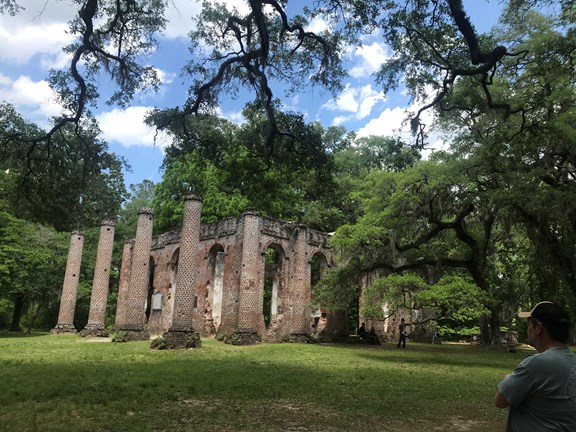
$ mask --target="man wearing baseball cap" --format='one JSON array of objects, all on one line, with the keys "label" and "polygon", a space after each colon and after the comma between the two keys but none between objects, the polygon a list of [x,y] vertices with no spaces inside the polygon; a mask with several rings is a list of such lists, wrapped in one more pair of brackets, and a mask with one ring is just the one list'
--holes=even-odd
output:
[{"label": "man wearing baseball cap", "polygon": [[521,362],[512,373],[505,376],[498,386],[495,398],[495,406],[499,408],[509,408],[506,432],[542,432],[547,431],[570,432],[576,431],[576,354],[567,346],[569,337],[571,323],[568,315],[558,304],[545,301],[539,303],[529,312],[519,312],[518,317],[527,319],[528,342],[536,349],[538,353],[528,357]]}]

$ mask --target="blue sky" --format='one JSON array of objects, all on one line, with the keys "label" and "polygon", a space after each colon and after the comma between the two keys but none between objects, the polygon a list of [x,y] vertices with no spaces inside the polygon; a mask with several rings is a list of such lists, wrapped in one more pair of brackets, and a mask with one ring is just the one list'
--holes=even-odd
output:
[{"label": "blue sky", "polygon": [[[71,0],[18,0],[27,9],[16,17],[0,16],[0,99],[14,105],[29,120],[45,127],[50,116],[59,114],[60,107],[55,104],[53,95],[45,79],[50,68],[66,68],[68,60],[60,48],[70,42],[66,23],[77,9]],[[160,70],[164,82],[159,93],[140,95],[128,109],[123,110],[102,104],[97,111],[99,123],[111,151],[126,158],[133,172],[124,172],[127,186],[147,179],[157,182],[161,180],[162,147],[167,143],[161,140],[154,143],[154,131],[147,128],[142,121],[147,111],[153,107],[174,107],[182,104],[186,97],[186,89],[179,74],[189,56],[186,34],[190,28],[190,17],[198,13],[200,6],[196,0],[173,0],[177,7],[169,10],[170,24],[161,39],[160,49],[148,60]],[[324,126],[341,125],[361,136],[376,135],[395,135],[402,125],[408,100],[399,93],[384,95],[374,82],[372,75],[390,53],[379,37],[375,35],[364,39],[363,47],[350,50],[347,56],[350,77],[345,80],[343,92],[335,98],[322,91],[308,92],[283,101],[286,108],[304,113],[308,121],[320,121]],[[497,21],[498,15],[487,11],[499,9],[497,0],[464,0],[464,6],[478,31],[486,31]],[[240,111],[248,99],[240,98],[236,100],[225,100],[220,108],[220,114],[233,121],[241,121]],[[312,4],[312,0],[290,0],[289,4],[298,7],[305,4]],[[440,137],[431,140],[431,148],[442,146]],[[240,7],[245,3],[240,0],[228,0],[225,2]],[[312,23],[313,29],[322,28],[323,22]],[[109,85],[104,78],[101,86]]]}]

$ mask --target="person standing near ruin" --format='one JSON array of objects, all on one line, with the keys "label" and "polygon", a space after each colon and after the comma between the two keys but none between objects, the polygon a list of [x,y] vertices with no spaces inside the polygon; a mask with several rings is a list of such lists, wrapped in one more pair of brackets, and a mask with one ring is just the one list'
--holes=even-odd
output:
[{"label": "person standing near ruin", "polygon": [[399,342],[398,340],[397,348],[406,348],[406,327],[410,324],[406,324],[404,318],[402,318],[400,322],[399,329]]},{"label": "person standing near ruin", "polygon": [[522,318],[527,318],[528,343],[537,349],[537,353],[524,359],[519,365],[498,384],[495,400],[496,408],[509,408],[506,432],[542,432],[547,431],[570,432],[576,431],[576,355],[567,345],[569,338],[571,322],[567,313],[557,304],[545,301],[537,304],[530,312],[522,312],[517,315]]},{"label": "person standing near ruin", "polygon": [[363,340],[365,340],[367,336],[365,324],[363,321],[362,323],[358,330],[358,336]]}]

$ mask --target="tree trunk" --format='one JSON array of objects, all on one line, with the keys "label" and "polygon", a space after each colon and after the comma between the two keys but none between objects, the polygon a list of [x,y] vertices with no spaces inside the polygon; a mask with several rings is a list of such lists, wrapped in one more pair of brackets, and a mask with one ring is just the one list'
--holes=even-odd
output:
[{"label": "tree trunk", "polygon": [[[32,315],[26,332],[27,334],[31,334],[31,332],[42,309],[42,306],[43,302],[39,302],[36,306],[35,311]],[[29,313],[30,311],[30,307],[28,311]]]},{"label": "tree trunk", "polygon": [[487,346],[491,344],[490,329],[488,319],[488,317],[484,316],[480,318],[480,344],[483,346]]},{"label": "tree trunk", "polygon": [[20,332],[20,321],[21,317],[24,307],[24,295],[20,294],[15,297],[14,303],[14,307],[11,324],[10,323],[9,331],[16,332]]},{"label": "tree trunk", "polygon": [[496,346],[500,346],[502,342],[500,332],[501,322],[500,315],[499,311],[492,311],[492,315],[490,319],[491,343],[491,345]]}]

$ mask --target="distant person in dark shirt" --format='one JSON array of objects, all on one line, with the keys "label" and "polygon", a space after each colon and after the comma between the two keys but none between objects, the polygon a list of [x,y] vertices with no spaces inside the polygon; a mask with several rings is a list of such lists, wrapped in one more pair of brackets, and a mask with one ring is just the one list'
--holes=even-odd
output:
[{"label": "distant person in dark shirt", "polygon": [[377,345],[381,345],[381,344],[377,335],[373,326],[372,325],[370,331],[368,335],[368,340],[373,344]]},{"label": "distant person in dark shirt", "polygon": [[363,340],[365,340],[367,335],[366,333],[366,329],[364,321],[359,328],[358,331],[358,336]]},{"label": "distant person in dark shirt", "polygon": [[406,348],[406,335],[407,337],[406,331],[406,327],[410,324],[406,324],[404,318],[402,318],[400,322],[399,329],[399,340],[397,346],[397,348]]}]

